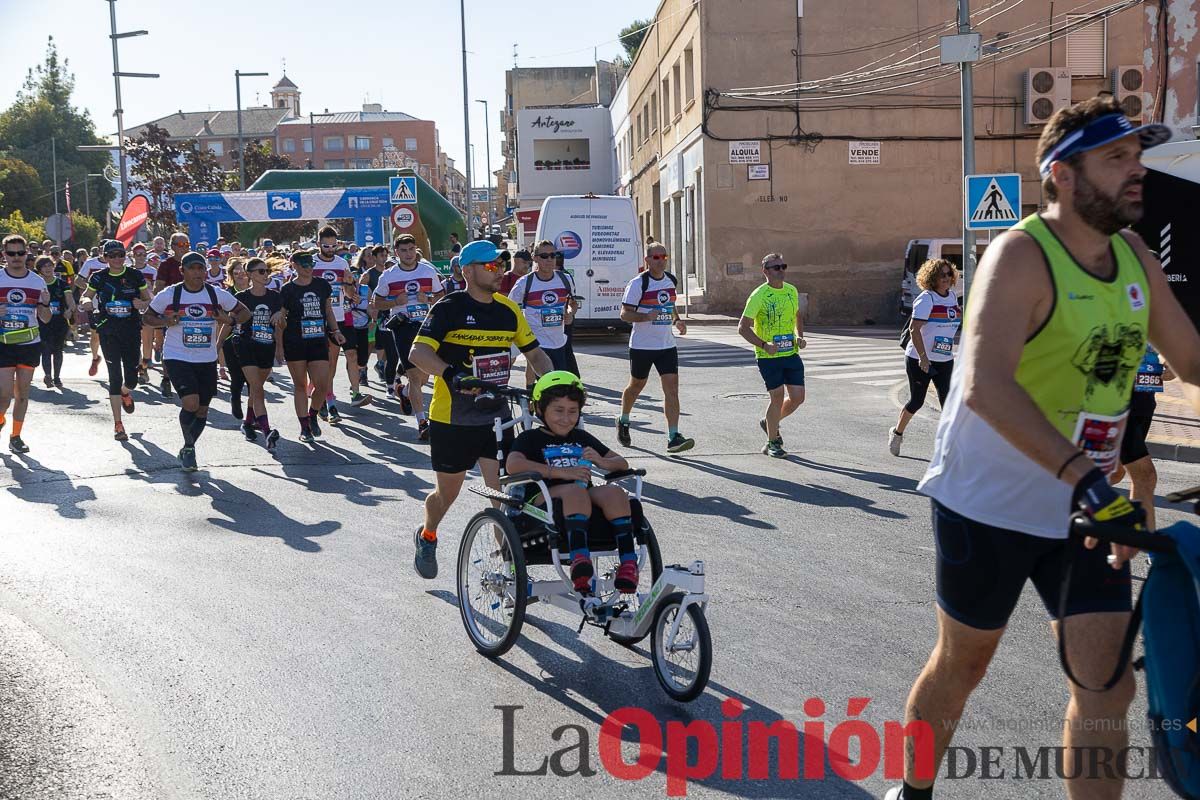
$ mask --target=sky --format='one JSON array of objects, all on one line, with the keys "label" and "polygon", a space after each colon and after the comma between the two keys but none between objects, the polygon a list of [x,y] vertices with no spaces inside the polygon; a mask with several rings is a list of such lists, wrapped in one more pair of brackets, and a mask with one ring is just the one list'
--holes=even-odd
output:
[{"label": "sky", "polygon": [[[234,71],[270,73],[268,78],[242,78],[242,106],[269,104],[269,90],[285,70],[301,91],[301,111],[358,111],[366,101],[437,123],[442,147],[462,170],[464,147],[459,3],[454,0],[356,0],[320,3],[307,0],[211,0],[190,4],[176,0],[117,0],[117,32],[146,29],[150,35],[120,40],[120,71],[160,73],[158,80],[126,78],[121,83],[126,129],[177,111],[235,109]],[[585,65],[623,52],[616,40],[619,30],[634,20],[653,16],[658,0],[611,0],[588,4],[579,0],[466,0],[471,140],[476,149],[476,176],[486,171],[486,140],[491,140],[493,170],[501,165],[499,116],[504,100],[504,72],[513,66],[513,44],[517,44],[517,62],[521,67]],[[5,34],[0,53],[0,109],[10,105],[30,68],[43,60],[48,36],[52,34],[76,79],[74,105],[89,110],[101,135],[116,131],[109,6],[105,0],[0,0],[0,28]],[[484,107],[476,99],[488,100],[487,137],[484,133]]]}]

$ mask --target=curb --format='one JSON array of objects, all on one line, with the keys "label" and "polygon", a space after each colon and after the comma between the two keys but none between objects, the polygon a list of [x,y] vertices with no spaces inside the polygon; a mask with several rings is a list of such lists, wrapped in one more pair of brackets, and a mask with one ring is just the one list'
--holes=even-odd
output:
[{"label": "curb", "polygon": [[1152,458],[1187,463],[1200,463],[1200,446],[1194,445],[1180,445],[1151,441],[1147,441],[1147,449]]}]

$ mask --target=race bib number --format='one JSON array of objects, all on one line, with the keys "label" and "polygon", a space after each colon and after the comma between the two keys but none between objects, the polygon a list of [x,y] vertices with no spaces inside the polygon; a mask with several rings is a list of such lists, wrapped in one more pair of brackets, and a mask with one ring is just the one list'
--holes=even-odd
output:
[{"label": "race bib number", "polygon": [[546,464],[551,467],[566,468],[577,467],[582,456],[582,447],[574,444],[565,444],[563,445],[554,445],[543,448],[543,454]]},{"label": "race bib number", "polygon": [[8,332],[22,330],[28,327],[24,317],[10,314],[4,317],[2,321],[3,331]]},{"label": "race bib number", "polygon": [[674,320],[674,303],[668,303],[657,308],[657,315],[653,321],[653,325],[671,325]]},{"label": "race bib number", "polygon": [[1113,472],[1117,466],[1126,413],[1114,416],[1108,416],[1083,412],[1078,417],[1073,438],[1077,446],[1084,451],[1105,474]]},{"label": "race bib number", "polygon": [[52,316],[59,316],[62,314],[62,310],[60,301],[56,300],[51,300],[50,304],[51,312]]},{"label": "race bib number", "polygon": [[201,324],[191,325],[184,324],[182,328],[182,334],[183,344],[185,348],[201,349],[210,347],[213,339],[213,329],[211,324],[205,325]]},{"label": "race bib number", "polygon": [[936,336],[934,340],[933,353],[937,354],[948,355],[952,354],[953,350],[953,339],[950,337]]},{"label": "race bib number", "polygon": [[274,330],[270,325],[260,324],[251,324],[252,339],[256,342],[269,344],[274,342]]},{"label": "race bib number", "polygon": [[1163,368],[1161,364],[1156,364],[1152,365],[1144,365],[1142,369],[1136,374],[1135,381],[1135,391],[1142,392],[1162,392],[1164,388],[1163,375]]},{"label": "race bib number", "polygon": [[508,352],[475,357],[473,363],[473,372],[475,377],[496,385],[507,385],[510,373],[510,356]]},{"label": "race bib number", "polygon": [[114,300],[105,304],[105,309],[106,313],[109,317],[121,319],[122,318],[128,318],[132,315],[133,307],[131,302],[126,300]]},{"label": "race bib number", "polygon": [[301,319],[301,334],[303,339],[316,339],[323,338],[325,334],[324,320],[316,319]]},{"label": "race bib number", "polygon": [[563,326],[564,322],[564,306],[549,306],[541,308],[541,328],[555,328]]},{"label": "race bib number", "polygon": [[427,317],[430,305],[422,303],[413,303],[406,306],[406,315],[412,322],[421,322]]},{"label": "race bib number", "polygon": [[794,334],[778,334],[773,337],[773,343],[778,347],[778,354],[791,352],[794,348]]}]

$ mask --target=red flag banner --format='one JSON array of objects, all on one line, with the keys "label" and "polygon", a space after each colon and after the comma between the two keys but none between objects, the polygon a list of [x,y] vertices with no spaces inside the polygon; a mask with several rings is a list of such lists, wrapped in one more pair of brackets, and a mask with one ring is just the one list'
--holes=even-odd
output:
[{"label": "red flag banner", "polygon": [[130,200],[125,209],[119,224],[114,238],[120,241],[128,248],[137,232],[146,222],[149,211],[149,204],[145,195],[137,195]]},{"label": "red flag banner", "polygon": [[73,240],[75,233],[72,213],[70,187],[69,181],[65,182],[64,190],[67,212],[68,219],[70,226],[70,234],[69,239]]}]

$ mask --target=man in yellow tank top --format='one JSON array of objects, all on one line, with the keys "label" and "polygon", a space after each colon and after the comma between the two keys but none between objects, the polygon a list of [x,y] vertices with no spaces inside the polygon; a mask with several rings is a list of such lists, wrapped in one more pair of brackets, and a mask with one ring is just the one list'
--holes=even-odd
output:
[{"label": "man in yellow tank top", "polygon": [[[925,800],[932,797],[933,781],[970,694],[984,676],[1027,580],[1032,581],[1048,611],[1054,633],[1069,617],[1068,660],[1084,684],[1102,685],[1113,669],[1131,611],[1130,549],[1091,547],[1068,537],[1070,513],[1079,508],[1096,519],[1138,526],[1145,518],[1141,508],[1110,488],[1105,474],[1116,466],[1133,381],[1147,341],[1160,350],[1184,382],[1192,404],[1200,412],[1200,337],[1171,293],[1159,264],[1138,236],[1126,229],[1143,214],[1141,151],[1169,140],[1171,130],[1159,124],[1134,128],[1112,97],[1098,97],[1060,111],[1045,128],[1036,151],[1048,208],[995,240],[981,261],[966,312],[963,342],[929,468],[918,489],[932,497],[939,639],[909,695],[905,721],[926,721],[933,734],[934,771],[917,775],[914,758],[928,740],[906,751],[905,783],[888,791],[887,800]],[[1114,757],[1127,745],[1125,721],[1136,687],[1129,671],[1110,692],[1090,692],[1068,682],[1071,698],[1065,713],[1063,744],[1070,765],[1084,748],[1098,748]],[[1121,770],[1067,770],[1067,796],[1097,800],[1121,797]],[[1066,561],[1074,563],[1069,606],[1059,620],[1060,585]]]}]

